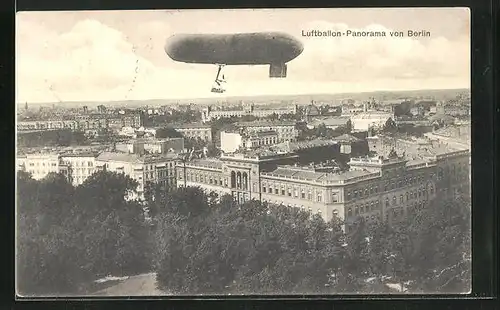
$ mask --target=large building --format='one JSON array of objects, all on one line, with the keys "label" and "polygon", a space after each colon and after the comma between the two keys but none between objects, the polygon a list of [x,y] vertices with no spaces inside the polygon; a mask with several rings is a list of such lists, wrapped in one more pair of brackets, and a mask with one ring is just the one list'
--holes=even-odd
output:
[{"label": "large building", "polygon": [[295,125],[298,124],[294,121],[254,121],[250,122],[239,122],[234,125],[244,132],[248,134],[259,132],[268,132],[273,131],[277,133],[278,137],[278,142],[292,141],[296,141],[299,134],[299,132]]},{"label": "large building", "polygon": [[465,104],[460,104],[448,103],[438,102],[436,106],[436,113],[441,115],[460,116],[470,116],[470,106],[464,105]]},{"label": "large building", "polygon": [[222,131],[220,135],[221,151],[227,153],[231,153],[236,151],[242,148],[249,149],[253,149],[258,148],[264,146],[268,146],[273,145],[278,143],[279,139],[278,133],[275,131],[269,130],[267,131],[261,131],[251,132],[247,134],[246,133],[232,132]]},{"label": "large building", "polygon": [[142,198],[145,184],[149,182],[162,185],[166,189],[176,187],[175,172],[175,163],[178,157],[177,154],[154,154],[150,155],[132,154],[116,152],[91,152],[87,151],[81,152],[75,151],[71,152],[47,153],[40,153],[19,155],[17,159],[17,169],[30,173],[34,179],[39,180],[44,178],[50,173],[61,173],[65,175],[70,183],[76,186],[81,184],[97,171],[104,170],[124,173],[139,183],[137,197]]},{"label": "large building", "polygon": [[225,154],[219,159],[210,159],[196,160],[177,165],[177,186],[198,186],[208,192],[213,192],[219,195],[229,194],[240,203],[253,199],[286,206],[299,208],[321,214],[327,221],[335,215],[345,220],[347,228],[359,217],[363,217],[368,221],[395,221],[406,216],[416,208],[420,208],[434,198],[437,192],[441,192],[445,195],[468,195],[470,184],[468,176],[470,153],[466,150],[436,154],[425,159],[408,160],[392,151],[388,158],[383,156],[354,158],[349,163],[350,169],[346,170],[320,165],[297,166],[298,156],[292,153],[263,155]]},{"label": "large building", "polygon": [[64,129],[66,128],[75,131],[98,131],[104,129],[109,129],[117,131],[124,127],[132,127],[137,128],[143,125],[143,115],[139,113],[129,113],[127,114],[91,114],[77,115],[70,120],[56,120],[34,121],[21,121],[17,122],[17,131],[41,130]]},{"label": "large building", "polygon": [[335,117],[331,117],[315,118],[313,119],[307,123],[307,128],[312,129],[318,127],[318,126],[323,125],[327,128],[334,130],[344,127],[345,128],[349,126],[350,126],[350,122],[351,122],[349,117],[343,117],[333,116]]},{"label": "large building", "polygon": [[157,139],[153,138],[149,139],[133,139],[125,143],[117,143],[115,146],[116,151],[127,153],[144,154],[158,154],[175,153],[179,153],[184,151],[184,138],[180,137],[178,138],[167,138]]},{"label": "large building", "polygon": [[69,168],[70,180],[73,185],[77,186],[81,184],[96,171],[96,158],[98,154],[95,152],[68,152],[70,153],[60,154],[60,159],[62,163],[66,164]]},{"label": "large building", "polygon": [[373,128],[382,128],[386,124],[389,119],[394,119],[394,114],[392,113],[376,111],[371,112],[367,112],[361,113],[351,116],[352,130],[355,131],[367,131]]},{"label": "large building", "polygon": [[178,158],[176,154],[165,154],[143,155],[112,152],[102,152],[96,159],[96,167],[100,170],[113,171],[111,172],[123,173],[138,182],[138,186],[136,192],[136,198],[144,199],[144,190],[148,184],[158,184],[167,189],[176,187],[175,170],[175,164]]},{"label": "large building", "polygon": [[200,139],[207,142],[212,142],[213,137],[212,136],[212,130],[210,125],[201,124],[193,123],[189,123],[191,124],[173,125],[172,128],[181,133],[184,137],[194,139]]},{"label": "large building", "polygon": [[216,110],[209,106],[202,111],[202,118],[203,122],[208,122],[214,119],[226,118],[235,117],[252,116],[261,118],[273,115],[281,116],[282,115],[297,114],[297,106],[293,105],[279,108],[266,109],[262,108],[256,108],[254,104],[244,104],[241,108],[229,109],[224,109]]},{"label": "large building", "polygon": [[45,178],[48,174],[53,173],[63,173],[70,181],[71,177],[69,170],[69,166],[62,161],[59,154],[43,153],[34,153],[36,154],[17,155],[17,170],[24,171],[30,173],[35,180],[39,180]]}]

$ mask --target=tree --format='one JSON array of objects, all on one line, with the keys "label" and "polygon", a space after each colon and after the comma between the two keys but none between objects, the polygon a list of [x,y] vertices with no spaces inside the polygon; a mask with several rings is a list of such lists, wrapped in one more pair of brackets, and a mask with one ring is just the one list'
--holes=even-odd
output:
[{"label": "tree", "polygon": [[75,215],[77,211],[72,201],[74,191],[63,175],[55,174],[48,175],[44,180],[38,181],[33,180],[28,174],[19,173],[18,177],[17,230],[17,283],[18,293],[24,296],[37,295],[46,296],[60,294],[70,294],[78,292],[81,283],[86,280],[85,274],[81,271],[80,267],[83,262],[81,257],[82,253],[78,247],[78,234],[75,228]]},{"label": "tree", "polygon": [[386,122],[383,127],[382,132],[387,133],[391,133],[393,134],[397,132],[398,130],[398,128],[396,124],[392,118],[389,118]]},{"label": "tree", "polygon": [[148,242],[149,228],[144,219],[143,205],[137,201],[131,200],[139,184],[126,175],[110,172],[102,171],[94,174],[82,184],[76,188],[75,201],[80,211],[76,225],[79,229],[82,239],[80,245],[85,251],[85,257],[89,263],[83,268],[88,272],[96,276],[103,276],[109,274],[132,274],[149,270],[150,264],[148,255],[150,251]]},{"label": "tree", "polygon": [[179,132],[173,128],[169,127],[165,127],[163,128],[157,129],[155,137],[158,138],[178,138],[183,137],[182,133]]}]

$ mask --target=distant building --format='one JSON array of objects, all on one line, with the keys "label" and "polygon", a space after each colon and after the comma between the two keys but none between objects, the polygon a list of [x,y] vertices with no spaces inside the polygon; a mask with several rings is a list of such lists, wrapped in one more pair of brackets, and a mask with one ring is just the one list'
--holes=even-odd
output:
[{"label": "distant building", "polygon": [[282,116],[280,115],[297,114],[297,106],[293,105],[289,107],[268,109],[260,108],[256,108],[254,104],[248,104],[239,109],[225,110],[226,109],[216,110],[210,106],[202,110],[202,118],[203,122],[208,122],[214,119],[234,117],[253,116],[261,118],[273,115]]},{"label": "distant building", "polygon": [[365,113],[362,113],[351,116],[352,127],[353,131],[367,131],[371,128],[382,128],[386,124],[389,119],[394,119],[394,114],[385,112],[369,112]]},{"label": "distant building", "polygon": [[220,143],[221,151],[225,153],[231,153],[235,152],[243,146],[244,142],[244,138],[242,134],[238,132],[235,132],[221,131],[220,136]]},{"label": "distant building", "polygon": [[143,125],[143,118],[141,113],[132,113],[123,115],[113,114],[88,114],[75,116],[73,120],[58,120],[36,121],[25,121],[17,122],[17,131],[40,130],[46,130],[67,128],[76,131],[90,131],[95,130],[110,129],[118,132],[124,127],[129,127],[138,128]]},{"label": "distant building", "polygon": [[221,151],[228,153],[232,153],[242,148],[251,149],[260,148],[258,147],[274,145],[278,143],[278,133],[275,131],[269,130],[267,131],[260,131],[250,132],[249,134],[243,133],[222,131],[220,140],[221,142]]},{"label": "distant building", "polygon": [[348,117],[329,117],[327,118],[316,118],[311,120],[307,125],[308,128],[311,129],[315,128],[322,124],[326,126],[325,127],[330,129],[335,130],[342,127],[347,127],[350,122],[350,118]]},{"label": "distant building", "polygon": [[115,147],[117,151],[134,154],[158,154],[175,153],[179,153],[184,151],[184,138],[180,137],[178,138],[146,139],[134,139],[129,141],[125,143],[117,143]]},{"label": "distant building", "polygon": [[297,139],[299,132],[296,127],[297,122],[293,121],[255,121],[251,122],[239,122],[234,125],[240,129],[249,134],[257,132],[264,132],[273,131],[277,133],[278,137],[278,142],[289,141],[294,141]]},{"label": "distant building", "polygon": [[190,124],[172,125],[171,127],[177,131],[183,134],[184,137],[189,138],[196,139],[200,139],[207,142],[212,142],[213,139],[212,134],[212,130],[210,125],[192,123]]},{"label": "distant building", "polygon": [[98,105],[97,108],[98,113],[101,114],[105,114],[107,111],[106,107],[103,105]]},{"label": "distant building", "polygon": [[321,115],[321,112],[317,106],[312,102],[310,102],[312,103],[305,107],[304,112],[304,117],[306,121],[310,121],[313,117],[317,117],[317,116]]}]

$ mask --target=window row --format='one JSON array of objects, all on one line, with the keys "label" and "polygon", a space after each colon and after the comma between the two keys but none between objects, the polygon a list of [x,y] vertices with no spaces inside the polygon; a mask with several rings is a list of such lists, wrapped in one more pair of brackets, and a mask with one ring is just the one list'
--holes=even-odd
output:
[{"label": "window row", "polygon": [[352,206],[347,208],[347,217],[357,216],[358,215],[370,212],[377,210],[380,210],[381,204],[382,203],[378,200],[374,201],[372,201],[365,204]]},{"label": "window row", "polygon": [[[46,166],[50,167],[49,166],[55,167],[56,165],[57,167],[57,163],[49,163],[51,164],[47,163],[47,165],[44,161],[40,166],[40,164],[38,161],[36,164],[37,168],[39,166],[45,167]],[[30,168],[31,167],[34,167],[35,165],[35,163],[29,163]]]},{"label": "window row", "polygon": [[[201,175],[196,173],[188,173],[190,172],[186,173],[186,179],[187,181],[196,182],[214,185],[223,186],[227,186],[227,181],[225,178],[223,183],[223,177],[216,177],[209,175],[210,176],[205,175]],[[182,171],[180,171],[179,174],[179,179],[182,179]]]},{"label": "window row", "polygon": [[266,185],[262,185],[262,192],[276,195],[280,195],[285,196],[309,200],[319,202],[323,202],[323,193],[318,189],[315,194],[313,190],[307,190],[289,187],[287,187],[284,185],[279,186],[275,185],[275,186],[266,187]]}]

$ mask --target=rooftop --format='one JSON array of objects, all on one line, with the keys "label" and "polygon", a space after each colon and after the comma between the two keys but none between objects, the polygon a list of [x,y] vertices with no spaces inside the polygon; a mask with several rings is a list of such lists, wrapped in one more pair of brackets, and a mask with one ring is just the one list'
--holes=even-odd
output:
[{"label": "rooftop", "polygon": [[302,141],[290,142],[284,142],[275,146],[275,147],[279,149],[279,150],[292,152],[297,150],[313,148],[315,147],[328,146],[338,144],[338,142],[334,140],[330,139],[315,139],[313,140]]},{"label": "rooftop", "polygon": [[352,143],[361,141],[362,140],[352,135],[348,134],[344,134],[340,136],[334,138],[335,141],[340,142],[345,142]]},{"label": "rooftop", "polygon": [[126,153],[118,152],[102,152],[97,158],[98,161],[112,161],[134,163],[143,163],[146,161],[153,161],[172,160],[178,158],[177,154],[151,154],[143,155]]},{"label": "rooftop", "polygon": [[277,135],[277,132],[272,130],[266,130],[268,131],[263,131],[255,132],[250,135],[250,137],[257,137],[270,136]]},{"label": "rooftop", "polygon": [[209,168],[214,169],[222,169],[222,162],[218,159],[210,159],[204,158],[206,159],[194,159],[185,163],[188,166],[192,166]]},{"label": "rooftop", "polygon": [[317,126],[318,125],[323,124],[326,126],[341,126],[345,125],[349,122],[350,118],[349,117],[345,117],[339,116],[339,117],[319,118],[314,119],[311,123],[311,125]]},{"label": "rooftop", "polygon": [[166,126],[168,127],[177,129],[181,129],[198,128],[210,128],[211,126],[207,124],[199,123],[186,123],[184,124],[173,124]]},{"label": "rooftop", "polygon": [[390,118],[395,116],[391,113],[380,111],[372,111],[370,112],[362,113],[354,115],[352,118],[357,119],[364,119],[383,118]]},{"label": "rooftop", "polygon": [[374,173],[364,170],[353,170],[337,172],[318,172],[313,170],[309,167],[300,167],[282,166],[271,172],[262,173],[263,176],[280,177],[297,180],[309,181],[323,183],[334,183],[339,182],[341,183],[352,180],[367,177],[376,177],[380,175],[378,173]]},{"label": "rooftop", "polygon": [[236,123],[237,126],[243,127],[262,126],[295,126],[297,122],[293,121],[262,121],[258,120],[260,121],[240,122]]}]

